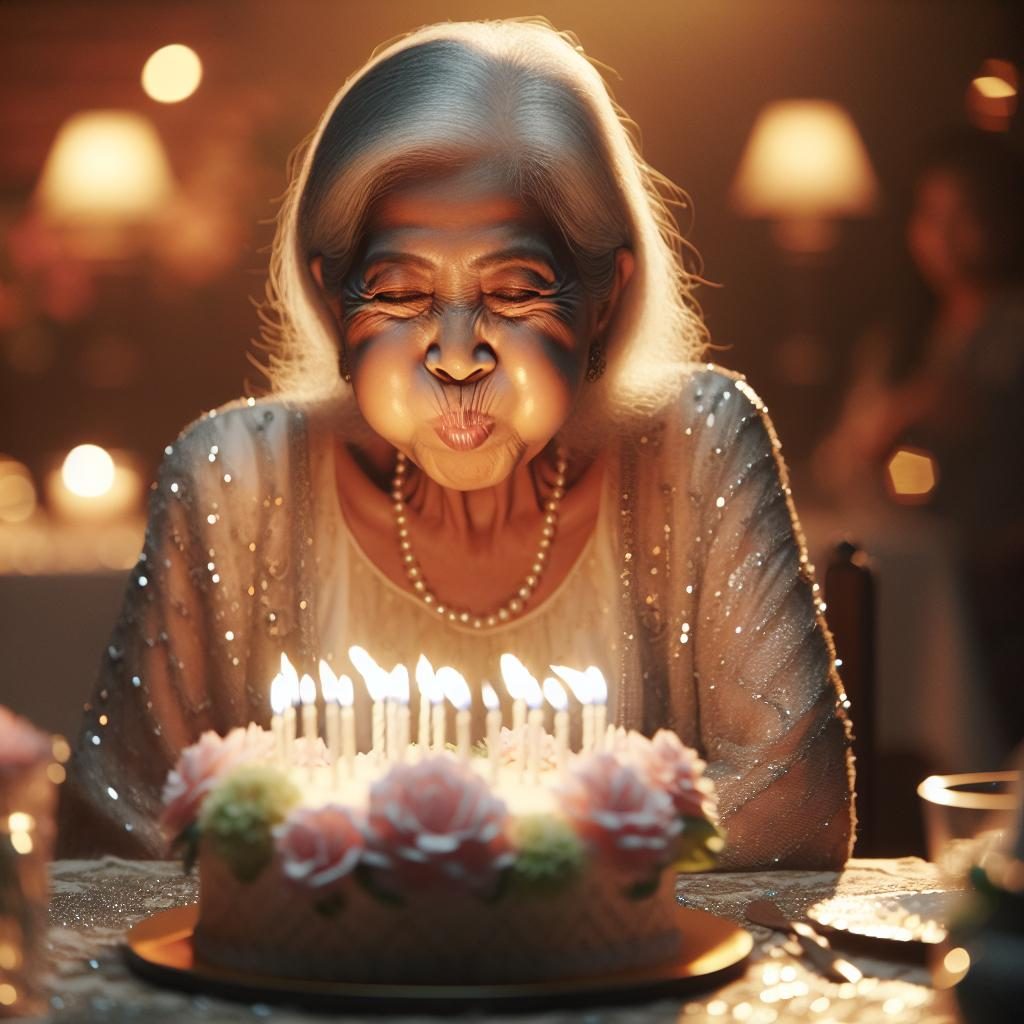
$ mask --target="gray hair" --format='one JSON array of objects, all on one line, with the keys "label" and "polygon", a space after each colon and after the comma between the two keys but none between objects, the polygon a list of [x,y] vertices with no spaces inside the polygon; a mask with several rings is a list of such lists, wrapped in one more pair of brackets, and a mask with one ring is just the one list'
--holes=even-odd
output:
[{"label": "gray hair", "polygon": [[684,267],[685,248],[668,204],[685,202],[684,194],[643,160],[632,137],[632,125],[573,36],[557,32],[542,18],[428,25],[384,46],[338,91],[311,137],[292,156],[290,184],[278,217],[261,332],[272,389],[287,396],[316,398],[339,392],[337,326],[308,267],[311,257],[323,255],[325,287],[337,291],[359,247],[367,216],[375,201],[403,179],[484,162],[501,169],[511,190],[534,203],[566,241],[586,290],[598,302],[608,294],[614,280],[616,248],[632,248],[637,265],[606,334],[607,372],[587,389],[585,406],[606,420],[653,412],[669,401],[705,345],[708,335],[691,291],[696,280]]}]

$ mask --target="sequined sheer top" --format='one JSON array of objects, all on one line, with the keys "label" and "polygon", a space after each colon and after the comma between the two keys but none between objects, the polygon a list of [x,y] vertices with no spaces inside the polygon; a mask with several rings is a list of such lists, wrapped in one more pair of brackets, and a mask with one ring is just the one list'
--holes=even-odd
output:
[{"label": "sequined sheer top", "polygon": [[700,750],[719,789],[721,818],[730,838],[723,866],[836,867],[849,855],[853,832],[852,759],[834,652],[794,511],[779,445],[763,404],[742,378],[711,366],[695,368],[673,407],[615,442],[594,533],[558,589],[520,619],[482,634],[444,622],[384,576],[359,548],[340,513],[333,459],[337,420],[330,403],[307,405],[249,400],[209,413],[168,446],[153,493],[147,534],[85,718],[63,797],[60,846],[64,856],[100,852],[157,857],[167,850],[157,825],[162,784],[179,751],[207,729],[222,731],[252,721],[269,724],[269,685],[283,651],[306,669],[325,656],[342,670],[348,644],[360,643],[386,664],[413,664],[421,651],[438,664],[454,664],[477,684],[497,676],[497,656],[512,649],[540,676],[551,662],[600,665],[609,681],[611,718],[646,732],[669,727]]}]

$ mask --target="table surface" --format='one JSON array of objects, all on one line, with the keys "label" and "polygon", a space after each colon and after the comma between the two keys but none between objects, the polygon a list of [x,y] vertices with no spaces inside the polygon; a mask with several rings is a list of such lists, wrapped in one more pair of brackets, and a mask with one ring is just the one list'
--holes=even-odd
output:
[{"label": "table surface", "polygon": [[[130,925],[157,911],[196,901],[196,878],[184,876],[179,863],[105,859],[56,862],[52,868],[50,1008],[46,1020],[167,1022],[271,1020],[275,1024],[338,1019],[261,1005],[245,1005],[153,987],[128,972],[117,949]],[[931,988],[926,968],[865,957],[851,957],[866,975],[857,985],[830,983],[804,964],[785,937],[747,924],[756,943],[744,976],[697,997],[665,999],[638,1006],[502,1016],[502,1020],[578,1021],[582,1024],[658,1024],[669,1021],[745,1021],[751,1024],[797,1021],[916,1022],[920,1024],[948,1024],[956,1019],[948,996]],[[914,857],[884,860],[853,859],[843,873],[797,871],[706,874],[679,877],[680,902],[743,923],[744,908],[751,899],[769,895],[791,916],[826,897],[896,896],[944,889],[935,867]]]}]

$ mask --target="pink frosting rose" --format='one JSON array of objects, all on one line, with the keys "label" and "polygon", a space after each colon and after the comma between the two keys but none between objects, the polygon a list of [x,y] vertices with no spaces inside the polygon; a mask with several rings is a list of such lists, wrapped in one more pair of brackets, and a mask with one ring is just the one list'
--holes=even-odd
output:
[{"label": "pink frosting rose", "polygon": [[284,822],[272,829],[276,848],[285,877],[303,886],[313,889],[324,888],[338,881],[353,871],[359,861],[365,846],[362,829],[350,810],[340,805],[329,804],[315,808],[300,807],[292,811]]},{"label": "pink frosting rose", "polygon": [[251,724],[246,728],[239,727],[232,730],[223,738],[211,730],[202,734],[198,742],[184,749],[181,753],[175,768],[169,772],[162,793],[164,808],[160,822],[171,836],[177,836],[195,820],[202,802],[221,777],[236,766],[247,762],[269,760],[273,754],[274,744],[272,734],[255,724]]},{"label": "pink frosting rose", "polygon": [[682,825],[669,794],[645,781],[638,770],[609,753],[585,755],[575,761],[560,789],[562,808],[582,838],[601,856],[606,858],[624,874],[641,879],[648,877],[672,859],[674,841],[681,831]]},{"label": "pink frosting rose", "polygon": [[685,746],[674,731],[661,729],[650,740],[635,732],[629,735],[629,756],[649,783],[665,791],[672,799],[677,812],[680,816],[717,820],[717,810],[713,783],[704,776],[705,763],[693,748]]},{"label": "pink frosting rose", "polygon": [[50,739],[26,719],[15,714],[5,707],[0,706],[0,770],[9,770],[22,769],[46,760],[50,757]]},{"label": "pink frosting rose", "polygon": [[450,755],[438,755],[411,765],[398,765],[371,787],[368,812],[368,848],[366,862],[383,870],[386,882],[393,882],[398,889],[412,889],[439,883],[483,890],[494,881],[498,872],[512,863],[514,856],[506,833],[507,807],[475,772]]}]

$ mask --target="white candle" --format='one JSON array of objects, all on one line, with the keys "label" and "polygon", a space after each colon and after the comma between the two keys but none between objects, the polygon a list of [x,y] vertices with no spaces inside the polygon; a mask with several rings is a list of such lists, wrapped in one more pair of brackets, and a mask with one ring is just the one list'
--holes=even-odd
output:
[{"label": "white candle", "polygon": [[324,702],[326,739],[328,750],[332,765],[332,777],[336,785],[340,776],[341,745],[339,695],[339,685],[337,677],[327,662],[321,658],[319,665],[319,672],[321,691]]},{"label": "white candle", "polygon": [[300,690],[298,674],[285,653],[281,654],[281,672],[287,686],[287,704],[284,711],[284,718],[283,729],[286,761],[290,762],[293,757],[297,733],[297,717],[295,707],[300,701]]},{"label": "white candle", "polygon": [[471,744],[471,707],[472,697],[470,689],[464,677],[454,668],[445,666],[437,670],[437,679],[446,697],[456,709],[456,747],[458,756],[465,761],[469,760]]},{"label": "white candle", "polygon": [[586,670],[586,674],[591,684],[591,701],[594,708],[594,742],[597,750],[602,752],[605,748],[606,737],[608,688],[604,676],[596,666],[590,665]]},{"label": "white candle", "polygon": [[532,784],[537,784],[539,779],[542,745],[544,729],[543,695],[540,685],[531,674],[524,682],[524,694],[528,709],[528,749],[527,766]]},{"label": "white candle", "polygon": [[299,684],[302,707],[302,726],[303,736],[307,746],[312,750],[312,745],[318,737],[318,729],[316,701],[317,691],[316,685],[310,674],[303,674]]},{"label": "white candle", "polygon": [[488,754],[492,783],[497,783],[500,770],[500,734],[502,720],[499,697],[490,682],[484,682],[482,689],[483,700],[487,709],[486,716],[486,730]]},{"label": "white candle", "polygon": [[591,697],[592,681],[585,672],[565,666],[557,665],[551,665],[551,670],[568,685],[577,701],[581,704],[582,718],[582,734],[581,751],[588,752],[593,748],[595,723],[594,708]]},{"label": "white candle", "polygon": [[273,680],[271,685],[270,700],[272,709],[271,728],[274,744],[276,761],[282,768],[286,762],[286,751],[283,715],[289,701],[288,683],[280,673]]},{"label": "white candle", "polygon": [[303,674],[299,683],[302,712],[303,744],[308,759],[307,768],[308,777],[312,780],[315,773],[314,764],[315,744],[318,737],[318,730],[316,700],[317,691],[315,683],[309,674]]},{"label": "white candle", "polygon": [[569,725],[568,698],[564,688],[557,680],[551,677],[546,677],[543,682],[543,690],[545,698],[554,710],[554,726],[558,768],[563,772],[568,764],[569,742]]},{"label": "white candle", "polygon": [[430,737],[430,706],[435,674],[432,663],[421,653],[415,668],[415,676],[419,697],[418,733],[417,744],[420,757],[425,757],[429,751]]},{"label": "white candle", "polygon": [[388,676],[371,656],[361,647],[354,645],[348,651],[350,659],[362,677],[372,703],[372,746],[371,751],[375,764],[379,765],[385,756],[386,731],[385,720],[385,704],[389,689]]},{"label": "white candle", "polygon": [[354,775],[356,748],[355,721],[354,708],[354,688],[351,678],[343,674],[338,679],[338,700],[341,705],[341,748],[342,756],[345,762],[347,777],[351,779]]},{"label": "white candle", "polygon": [[501,655],[500,662],[501,673],[506,690],[513,701],[513,734],[516,747],[516,759],[520,777],[525,770],[526,765],[527,743],[526,713],[527,709],[525,697],[526,690],[525,678],[533,678],[521,661],[514,654],[506,653]]},{"label": "white candle", "polygon": [[390,675],[390,688],[392,703],[395,708],[394,716],[395,722],[395,735],[392,758],[400,763],[405,760],[409,741],[410,719],[409,700],[410,696],[409,673],[405,666],[400,664],[393,669]]}]

